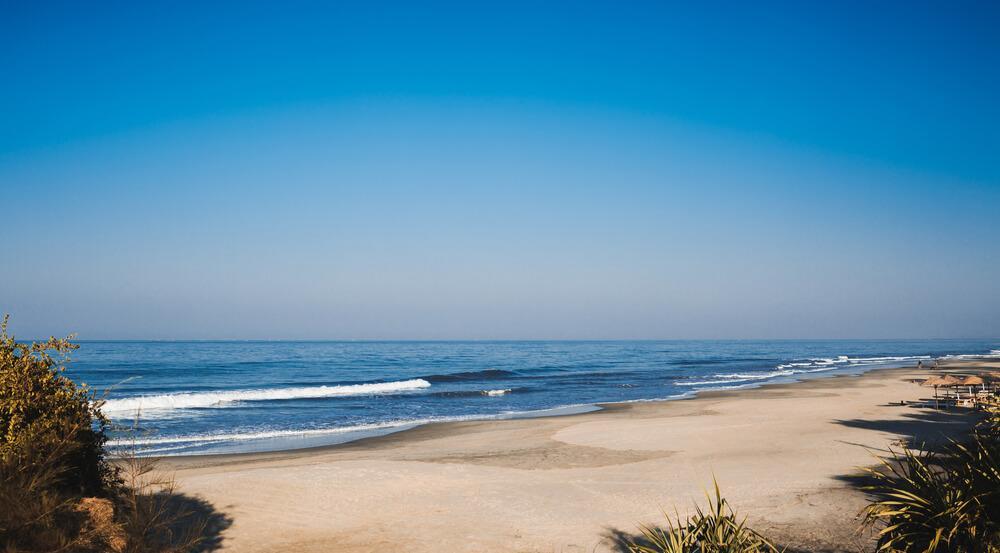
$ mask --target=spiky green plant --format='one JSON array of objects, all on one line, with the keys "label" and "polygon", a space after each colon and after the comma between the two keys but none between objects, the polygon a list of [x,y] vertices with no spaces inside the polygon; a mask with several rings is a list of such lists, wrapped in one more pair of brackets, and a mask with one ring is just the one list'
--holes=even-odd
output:
[{"label": "spiky green plant", "polygon": [[640,527],[641,540],[625,543],[631,553],[777,553],[779,549],[759,533],[747,526],[746,517],[738,518],[726,499],[722,497],[718,483],[714,481],[714,498],[706,492],[708,507],[704,510],[698,505],[694,515],[683,519],[678,515],[671,517],[665,514],[666,526],[644,525]]},{"label": "spiky green plant", "polygon": [[977,435],[1000,442],[1000,400],[994,397],[980,403],[981,410],[984,414],[983,418],[978,424],[976,430]]},{"label": "spiky green plant", "polygon": [[876,498],[863,512],[866,526],[878,528],[878,551],[887,553],[906,552],[943,553],[1000,553],[1000,442],[995,437],[995,429],[986,430],[979,428],[967,443],[952,442],[939,452],[905,449],[898,456],[893,452],[876,467],[867,470],[875,483],[865,488]]}]

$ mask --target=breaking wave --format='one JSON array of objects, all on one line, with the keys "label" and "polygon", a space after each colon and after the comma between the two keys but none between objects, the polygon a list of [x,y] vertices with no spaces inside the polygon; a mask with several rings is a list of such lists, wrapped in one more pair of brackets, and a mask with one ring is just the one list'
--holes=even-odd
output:
[{"label": "breaking wave", "polygon": [[861,357],[854,358],[844,355],[833,358],[815,358],[796,361],[777,365],[774,370],[733,373],[715,374],[707,379],[692,381],[679,381],[676,385],[685,386],[698,386],[733,385],[737,383],[743,383],[801,374],[822,372],[853,367],[875,366],[896,363],[913,362],[932,359],[930,355],[907,356]]},{"label": "breaking wave", "polygon": [[142,396],[107,400],[102,407],[102,411],[108,414],[132,413],[150,410],[156,411],[180,409],[213,407],[237,402],[286,400],[385,394],[389,394],[416,390],[431,387],[430,383],[422,379],[413,379],[402,381],[349,385],[240,390],[232,390],[213,392],[193,392]]}]

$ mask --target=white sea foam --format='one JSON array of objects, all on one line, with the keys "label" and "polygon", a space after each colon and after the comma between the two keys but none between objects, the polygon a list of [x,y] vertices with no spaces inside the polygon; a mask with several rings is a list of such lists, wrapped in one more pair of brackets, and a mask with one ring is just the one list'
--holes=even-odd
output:
[{"label": "white sea foam", "polygon": [[812,367],[828,367],[838,365],[881,364],[931,359],[931,356],[925,355],[918,356],[897,356],[875,357],[864,357],[852,358],[848,356],[839,356],[835,358],[816,358],[805,361],[799,361],[777,365],[777,369],[799,368]]},{"label": "white sea foam", "polygon": [[942,357],[945,359],[953,359],[964,360],[969,359],[973,360],[978,359],[991,358],[1000,357],[1000,350],[994,349],[986,354],[963,354],[947,355]]},{"label": "white sea foam", "polygon": [[192,392],[143,396],[106,400],[101,410],[107,414],[133,414],[137,412],[158,411],[192,408],[214,407],[235,402],[318,398],[397,393],[431,387],[430,383],[422,379],[412,379],[403,381],[334,386],[321,386],[266,389],[232,390],[213,392]]},{"label": "white sea foam", "polygon": [[696,381],[678,382],[677,385],[682,386],[705,386],[721,384],[731,384],[739,380],[725,379],[720,379],[718,380],[706,380]]},{"label": "white sea foam", "polygon": [[720,378],[728,378],[734,380],[752,380],[765,379],[796,374],[811,371],[797,370],[775,370],[777,371],[763,372],[735,373],[726,375],[722,374],[716,374],[715,377]]},{"label": "white sea foam", "polygon": [[501,396],[511,392],[511,389],[496,389],[492,390],[486,390],[482,391],[482,394],[488,396]]},{"label": "white sea foam", "polygon": [[[731,387],[745,387],[751,384],[732,385],[801,374],[823,372],[852,367],[872,365],[883,365],[891,363],[913,362],[932,358],[926,355],[911,356],[860,357],[856,358],[842,355],[834,358],[814,358],[804,361],[799,361],[777,365],[774,370],[737,373],[723,373],[715,374],[705,380],[676,382],[680,386],[713,386],[713,389],[725,389]],[[717,385],[729,385],[724,388]]]},{"label": "white sea foam", "polygon": [[160,437],[154,436],[113,439],[108,444],[114,449],[128,449],[134,446],[138,455],[168,454],[172,451],[179,452],[195,447],[214,446],[221,444],[252,442],[256,440],[312,438],[355,433],[363,435],[401,430],[430,423],[507,419],[550,416],[594,411],[601,409],[591,404],[572,404],[554,408],[520,411],[510,411],[489,415],[463,415],[432,417],[417,419],[407,419],[342,427],[311,429],[296,429],[266,430],[229,433],[213,433]]},{"label": "white sea foam", "polygon": [[710,380],[679,382],[677,384],[683,386],[701,386],[722,384],[726,384],[730,385],[739,382],[744,382],[756,380],[764,380],[782,376],[788,376],[799,373],[812,371],[781,370],[777,371],[746,373],[714,374]]},{"label": "white sea foam", "polygon": [[132,439],[124,439],[114,440],[109,443],[113,447],[120,447],[132,445],[140,446],[156,446],[166,444],[204,444],[226,442],[236,442],[263,439],[307,437],[389,429],[404,426],[423,424],[431,422],[443,422],[438,419],[421,419],[409,421],[398,421],[333,428],[285,430],[265,430],[253,432],[229,433],[214,433],[195,435],[189,435],[158,437],[140,437]]},{"label": "white sea foam", "polygon": [[714,386],[710,388],[700,389],[698,391],[709,391],[730,390],[743,389],[751,387],[756,385],[753,383],[745,383],[743,384],[738,384],[723,386]]}]

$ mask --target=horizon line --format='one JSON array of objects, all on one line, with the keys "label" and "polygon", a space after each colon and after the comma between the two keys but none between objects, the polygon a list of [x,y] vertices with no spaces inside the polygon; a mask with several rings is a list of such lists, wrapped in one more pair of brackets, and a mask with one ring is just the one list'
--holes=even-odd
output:
[{"label": "horizon line", "polygon": [[[1000,337],[970,337],[918,337],[818,338],[814,337],[750,338],[355,338],[174,338],[107,338],[79,339],[67,337],[75,342],[86,343],[113,342],[202,342],[206,343],[217,342],[267,342],[327,343],[331,342],[346,343],[410,342],[415,343],[444,342],[458,343],[489,342],[672,342],[695,341],[854,341],[958,341],[966,340],[1000,341]],[[14,337],[18,341],[34,341],[47,340],[52,337],[23,339]]]}]

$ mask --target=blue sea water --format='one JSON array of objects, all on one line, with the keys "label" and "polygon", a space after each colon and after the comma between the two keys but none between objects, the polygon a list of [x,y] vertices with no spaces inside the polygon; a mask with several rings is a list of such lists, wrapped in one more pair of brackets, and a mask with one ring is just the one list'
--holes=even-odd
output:
[{"label": "blue sea water", "polygon": [[105,413],[119,426],[137,426],[137,430],[115,431],[116,444],[135,444],[141,453],[157,455],[217,453],[288,449],[342,442],[437,421],[538,416],[588,410],[598,403],[683,398],[702,390],[725,389],[913,364],[946,356],[1000,355],[1000,340],[927,340],[829,341],[669,341],[381,342],[134,342],[82,342],[66,374],[106,395]]}]

